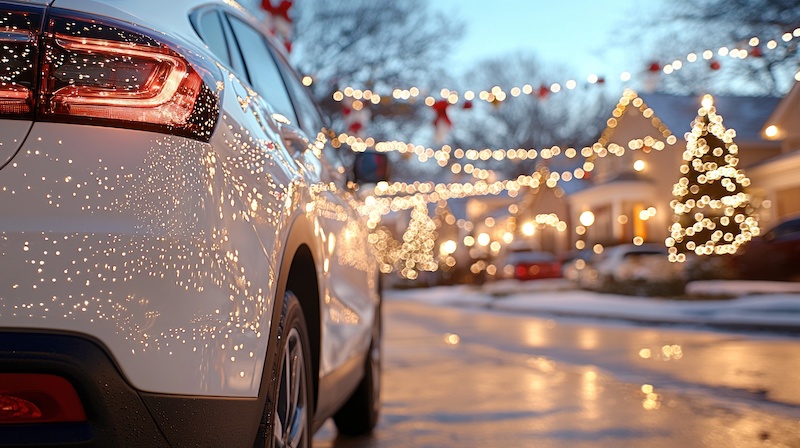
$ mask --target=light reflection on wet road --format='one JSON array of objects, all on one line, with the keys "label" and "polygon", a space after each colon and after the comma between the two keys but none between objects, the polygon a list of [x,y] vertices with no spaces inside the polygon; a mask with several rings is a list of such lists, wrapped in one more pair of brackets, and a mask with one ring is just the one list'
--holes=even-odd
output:
[{"label": "light reflection on wet road", "polygon": [[800,447],[800,340],[686,330],[599,324],[586,321],[550,320],[532,316],[493,313],[489,311],[434,307],[412,302],[389,300],[385,306],[385,355],[382,417],[374,436],[361,439],[338,439],[330,422],[315,436],[315,448],[457,447],[782,447]]}]

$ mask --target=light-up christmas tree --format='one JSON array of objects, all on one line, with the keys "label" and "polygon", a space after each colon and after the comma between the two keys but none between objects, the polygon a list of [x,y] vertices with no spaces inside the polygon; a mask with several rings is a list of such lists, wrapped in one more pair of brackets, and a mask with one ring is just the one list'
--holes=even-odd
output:
[{"label": "light-up christmas tree", "polygon": [[738,160],[738,148],[733,140],[736,132],[732,129],[726,130],[722,123],[722,117],[716,114],[711,95],[705,95],[691,131],[687,136],[687,143],[680,169],[682,176],[673,188],[674,200],[670,202],[674,213],[670,234],[666,241],[670,254],[670,261],[686,261],[686,252],[693,252],[699,255],[719,255],[735,253],[739,246],[758,234],[759,230],[754,208],[750,203],[750,197],[745,190],[751,183],[742,170],[737,169]]}]

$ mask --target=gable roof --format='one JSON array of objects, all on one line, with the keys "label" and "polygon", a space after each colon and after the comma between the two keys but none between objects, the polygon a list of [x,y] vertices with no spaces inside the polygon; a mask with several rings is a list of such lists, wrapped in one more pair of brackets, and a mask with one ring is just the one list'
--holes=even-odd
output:
[{"label": "gable roof", "polygon": [[[732,128],[737,132],[734,141],[739,142],[766,142],[761,136],[762,128],[781,100],[781,98],[772,97],[714,96],[714,105],[718,115],[723,118],[723,124],[727,130]],[[697,112],[700,107],[701,97],[691,96],[683,96],[655,93],[640,95],[643,99],[658,115],[663,122],[677,135],[681,135],[691,130],[691,123],[697,116]]]},{"label": "gable roof", "polygon": [[[701,105],[701,96],[687,96],[658,93],[640,94],[627,88],[608,121],[608,126],[602,133],[599,143],[604,146],[608,144],[615,129],[628,113],[638,113],[649,120],[655,131],[666,139],[672,135],[681,136],[690,131],[694,120]],[[775,117],[780,111],[776,110],[781,102],[781,97],[714,96],[714,104],[718,115],[722,116],[724,128],[736,130],[736,142],[762,143],[767,141],[762,136],[762,131],[770,116]],[[800,93],[800,89],[795,89]]]},{"label": "gable roof", "polygon": [[612,116],[608,119],[606,127],[598,140],[599,144],[604,147],[608,145],[616,129],[626,116],[632,114],[637,114],[648,120],[656,134],[664,138],[655,138],[663,143],[667,141],[674,143],[675,139],[672,132],[666,124],[655,114],[654,109],[650,107],[646,101],[635,91],[631,89],[626,89],[615,108],[612,112]]},{"label": "gable roof", "polygon": [[[759,135],[765,136],[765,130],[767,126],[773,124],[782,129],[787,129],[791,127],[793,119],[796,120],[797,112],[796,106],[800,101],[800,82],[795,82],[788,94],[783,98],[763,125]],[[769,140],[777,140],[782,139],[786,135],[779,135]]]}]

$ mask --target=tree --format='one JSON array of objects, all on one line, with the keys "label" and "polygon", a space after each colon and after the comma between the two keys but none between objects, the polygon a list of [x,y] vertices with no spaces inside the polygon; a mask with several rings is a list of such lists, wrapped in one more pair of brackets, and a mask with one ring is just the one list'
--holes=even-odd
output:
[{"label": "tree", "polygon": [[[432,114],[424,102],[426,92],[454,84],[453,77],[446,69],[447,55],[461,37],[461,25],[458,20],[433,10],[425,0],[351,0],[344,2],[329,0],[294,0],[290,14],[294,27],[292,49],[289,59],[299,72],[312,77],[311,91],[327,116],[331,117],[333,130],[344,133],[348,128],[344,103],[333,99],[333,93],[348,86],[360,89],[368,89],[386,97],[378,104],[361,101],[369,111],[370,120],[361,133],[365,136],[377,140],[403,140],[409,142],[421,142],[430,136]],[[395,101],[386,95],[394,89],[416,87],[423,93],[417,98],[406,101]],[[402,179],[405,175],[419,174],[419,169],[408,167],[393,154],[393,177]],[[256,16],[263,16],[260,0],[242,0]],[[437,167],[426,170],[431,176]]]},{"label": "tree", "polygon": [[[345,2],[298,0],[296,4],[296,37],[292,59],[299,71],[314,77],[313,92],[330,116],[337,117],[342,106],[331,100],[332,92],[347,86],[372,89],[383,94],[393,88],[404,86],[424,88],[435,80],[441,83],[446,80],[444,61],[453,44],[461,37],[457,22],[431,10],[428,3],[421,0],[352,0]],[[421,113],[424,109],[424,104],[385,102],[377,106],[371,106],[373,119],[368,133],[377,138],[394,138],[398,135],[411,135],[424,118]]]},{"label": "tree", "polygon": [[751,184],[744,172],[738,169],[738,147],[733,141],[735,131],[725,129],[721,116],[717,115],[711,96],[705,95],[703,105],[693,123],[693,129],[687,136],[687,143],[683,158],[684,162],[680,169],[682,176],[673,188],[674,199],[671,203],[674,212],[673,223],[666,244],[669,248],[671,261],[686,261],[685,252],[694,252],[698,255],[719,255],[735,253],[739,246],[758,234],[759,230],[754,208],[750,203],[750,197],[744,189]]},{"label": "tree", "polygon": [[[659,21],[645,20],[636,32],[639,37],[658,36],[649,47],[651,53],[648,58],[668,62],[679,59],[684,62],[683,68],[668,76],[662,76],[659,90],[672,93],[691,94],[711,91],[728,94],[781,95],[788,91],[793,82],[800,56],[796,43],[785,43],[782,38],[787,33],[793,33],[800,25],[800,11],[795,0],[670,0],[662,3],[662,12],[657,15]],[[723,46],[747,50],[749,56],[743,60],[720,56],[717,50]],[[684,56],[693,51],[699,56],[706,49],[714,50],[713,59],[707,61],[698,56],[698,62],[687,64]],[[775,40],[776,49],[769,49],[769,40]],[[756,42],[752,37],[761,37]]]}]

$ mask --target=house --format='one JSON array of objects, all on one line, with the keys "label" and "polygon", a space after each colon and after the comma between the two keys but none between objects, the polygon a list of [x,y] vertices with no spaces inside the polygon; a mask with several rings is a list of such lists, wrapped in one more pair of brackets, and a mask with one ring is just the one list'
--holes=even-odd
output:
[{"label": "house", "polygon": [[[673,216],[669,203],[673,198],[673,186],[680,177],[680,168],[686,144],[684,134],[689,131],[700,107],[700,97],[653,94],[640,95],[632,90],[626,90],[587,162],[594,164],[588,187],[569,196],[572,222],[581,222],[580,216],[587,213],[594,218],[592,223],[583,226],[577,238],[589,245],[595,244],[610,245],[635,241],[664,242]],[[726,128],[736,130],[735,142],[739,147],[739,167],[749,174],[748,168],[781,154],[780,142],[764,138],[760,130],[779,102],[778,98],[754,97],[714,97],[714,104]]]},{"label": "house", "polygon": [[800,214],[800,83],[796,83],[787,96],[783,98],[760,129],[760,135],[763,139],[780,144],[779,154],[755,164],[746,171],[752,182],[752,192],[756,197],[765,201],[761,215],[761,227],[767,229],[788,216]]}]

